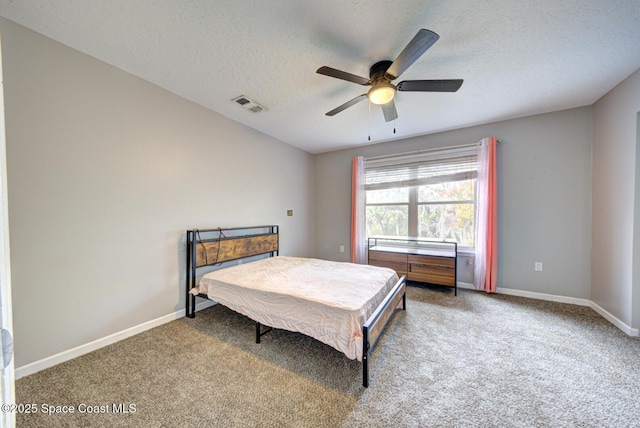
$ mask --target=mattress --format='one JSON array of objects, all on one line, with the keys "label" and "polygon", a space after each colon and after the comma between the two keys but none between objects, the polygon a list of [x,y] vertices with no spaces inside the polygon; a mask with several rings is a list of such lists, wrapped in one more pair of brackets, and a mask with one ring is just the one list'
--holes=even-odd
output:
[{"label": "mattress", "polygon": [[212,300],[267,326],[303,333],[331,346],[345,354],[348,358],[362,360],[363,351],[362,326],[398,281],[396,272],[387,268],[315,259],[278,256],[263,259],[218,270],[204,275],[196,288],[191,292],[205,294]]}]

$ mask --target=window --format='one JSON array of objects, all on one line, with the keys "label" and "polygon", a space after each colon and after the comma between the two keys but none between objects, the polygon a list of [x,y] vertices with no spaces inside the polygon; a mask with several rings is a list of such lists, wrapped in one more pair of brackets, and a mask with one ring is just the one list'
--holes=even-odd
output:
[{"label": "window", "polygon": [[441,150],[408,155],[380,158],[365,161],[366,182],[365,186],[366,194],[365,210],[367,235],[402,236],[412,236],[436,239],[451,239],[457,241],[461,249],[472,250],[474,246],[475,224],[474,220],[477,168],[476,146],[462,148]]}]

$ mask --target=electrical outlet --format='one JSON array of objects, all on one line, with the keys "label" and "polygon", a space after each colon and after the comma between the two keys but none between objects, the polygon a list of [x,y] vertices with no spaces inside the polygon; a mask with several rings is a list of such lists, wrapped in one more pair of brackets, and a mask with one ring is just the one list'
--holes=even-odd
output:
[{"label": "electrical outlet", "polygon": [[293,210],[287,210],[287,216],[293,216]]},{"label": "electrical outlet", "polygon": [[534,266],[534,270],[540,272],[544,271],[543,270],[543,263],[541,262],[535,262]]},{"label": "electrical outlet", "polygon": [[340,245],[339,250],[341,253],[344,253],[345,249],[344,245]]}]

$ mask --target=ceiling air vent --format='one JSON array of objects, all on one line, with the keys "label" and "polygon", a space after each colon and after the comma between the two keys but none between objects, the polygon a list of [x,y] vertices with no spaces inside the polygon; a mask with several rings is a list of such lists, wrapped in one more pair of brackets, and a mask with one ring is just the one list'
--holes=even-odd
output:
[{"label": "ceiling air vent", "polygon": [[245,96],[240,96],[231,100],[237,103],[244,108],[252,112],[257,113],[267,110],[264,106],[262,106],[256,102]]}]

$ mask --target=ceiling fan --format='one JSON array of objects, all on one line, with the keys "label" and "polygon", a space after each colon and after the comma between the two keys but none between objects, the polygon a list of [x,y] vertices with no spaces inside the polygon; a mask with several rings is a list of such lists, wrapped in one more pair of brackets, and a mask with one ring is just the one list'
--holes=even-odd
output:
[{"label": "ceiling fan", "polygon": [[409,80],[400,82],[396,85],[390,82],[396,79],[439,39],[439,35],[429,30],[421,28],[400,54],[393,62],[386,60],[377,62],[370,67],[369,79],[329,67],[325,66],[319,68],[316,73],[367,86],[371,86],[367,93],[359,96],[326,113],[327,116],[333,116],[367,98],[374,104],[381,105],[386,123],[398,118],[394,100],[396,91],[429,92],[456,92],[463,83],[463,79],[437,80]]}]

